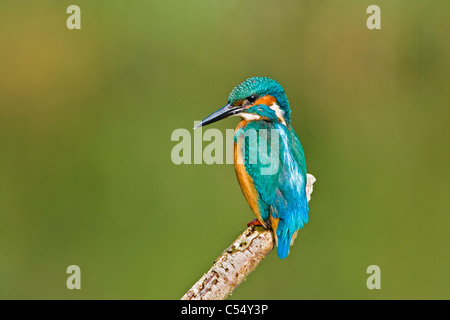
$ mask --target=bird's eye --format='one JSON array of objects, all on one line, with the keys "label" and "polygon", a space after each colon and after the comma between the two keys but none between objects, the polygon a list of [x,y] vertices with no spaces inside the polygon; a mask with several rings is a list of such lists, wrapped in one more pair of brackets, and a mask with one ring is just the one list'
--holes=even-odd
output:
[{"label": "bird's eye", "polygon": [[250,103],[254,103],[256,101],[257,97],[256,95],[252,95],[248,97],[247,98],[247,99]]}]

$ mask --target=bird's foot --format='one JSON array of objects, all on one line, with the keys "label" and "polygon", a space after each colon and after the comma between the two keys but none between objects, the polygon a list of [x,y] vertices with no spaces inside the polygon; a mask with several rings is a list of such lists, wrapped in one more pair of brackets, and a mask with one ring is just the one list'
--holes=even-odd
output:
[{"label": "bird's foot", "polygon": [[262,226],[263,225],[258,219],[254,219],[248,223],[247,224],[248,227],[253,226],[258,226],[258,225]]}]

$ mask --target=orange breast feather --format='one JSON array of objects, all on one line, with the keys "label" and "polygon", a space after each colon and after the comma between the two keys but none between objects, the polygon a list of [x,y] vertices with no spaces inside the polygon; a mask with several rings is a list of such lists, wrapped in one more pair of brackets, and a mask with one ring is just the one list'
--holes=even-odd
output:
[{"label": "orange breast feather", "polygon": [[[252,179],[246,171],[243,159],[242,148],[243,138],[241,137],[234,145],[234,166],[237,178],[242,191],[244,195],[252,210],[261,224],[267,227],[266,223],[261,217],[261,215],[258,203],[259,196],[256,190]],[[236,131],[246,125],[249,121],[241,121],[237,127]]]}]

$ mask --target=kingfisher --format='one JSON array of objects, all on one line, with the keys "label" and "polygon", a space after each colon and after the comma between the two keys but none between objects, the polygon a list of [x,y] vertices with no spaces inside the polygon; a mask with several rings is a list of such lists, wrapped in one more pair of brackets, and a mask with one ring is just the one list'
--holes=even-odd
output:
[{"label": "kingfisher", "polygon": [[[235,129],[234,140],[234,167],[239,185],[251,209],[257,218],[248,225],[260,225],[272,229],[278,256],[282,259],[287,257],[298,232],[308,221],[309,208],[306,193],[306,185],[307,181],[305,157],[301,143],[291,124],[291,110],[283,87],[273,79],[266,77],[251,77],[234,88],[229,95],[226,105],[204,119],[193,128],[204,126],[232,116],[239,116],[241,120]],[[263,154],[270,154],[270,163],[262,158]]]}]

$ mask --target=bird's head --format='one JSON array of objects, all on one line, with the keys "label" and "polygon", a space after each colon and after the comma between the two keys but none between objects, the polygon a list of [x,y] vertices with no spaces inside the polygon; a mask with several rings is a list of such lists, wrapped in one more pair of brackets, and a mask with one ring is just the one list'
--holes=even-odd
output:
[{"label": "bird's head", "polygon": [[245,120],[263,120],[282,123],[287,126],[290,122],[290,110],[288,101],[283,88],[279,83],[272,79],[265,77],[252,77],[235,87],[231,92],[228,98],[226,105],[201,121],[195,128],[209,124],[234,115],[239,116]]}]

